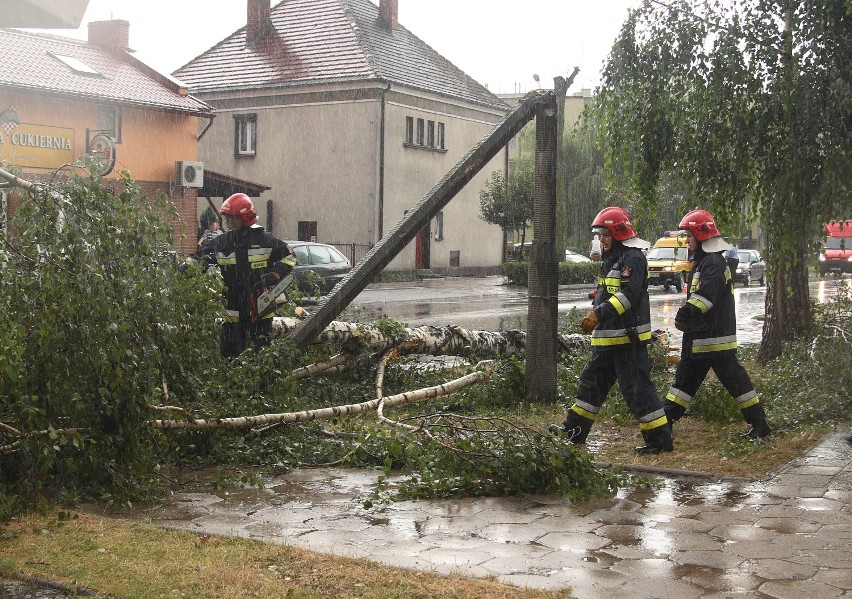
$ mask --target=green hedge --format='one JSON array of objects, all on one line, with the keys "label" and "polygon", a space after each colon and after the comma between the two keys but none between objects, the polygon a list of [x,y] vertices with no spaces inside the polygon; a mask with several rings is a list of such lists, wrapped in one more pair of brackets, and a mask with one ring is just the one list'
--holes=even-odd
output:
[{"label": "green hedge", "polygon": [[[561,262],[558,266],[558,281],[559,285],[578,284],[595,284],[599,271],[600,265],[594,262],[584,263]],[[526,286],[528,282],[528,261],[512,261],[502,264],[502,274],[510,284]]]}]

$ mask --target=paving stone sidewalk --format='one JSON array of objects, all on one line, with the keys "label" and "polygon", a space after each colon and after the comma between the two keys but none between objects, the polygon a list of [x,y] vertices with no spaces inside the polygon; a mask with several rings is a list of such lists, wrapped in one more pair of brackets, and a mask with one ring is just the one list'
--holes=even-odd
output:
[{"label": "paving stone sidewalk", "polygon": [[271,480],[265,489],[214,493],[182,493],[172,496],[165,505],[145,512],[155,525],[207,534],[235,535],[342,555],[366,558],[394,566],[479,577],[492,576],[514,586],[570,590],[577,599],[767,597],[809,599],[852,597],[852,447],[845,440],[846,433],[836,432],[765,482],[710,481],[699,478],[663,478],[658,489],[623,492],[614,498],[573,505],[557,496],[518,499],[473,498],[460,500],[410,501],[364,508],[364,503],[376,481],[376,472],[340,470],[305,470]]}]

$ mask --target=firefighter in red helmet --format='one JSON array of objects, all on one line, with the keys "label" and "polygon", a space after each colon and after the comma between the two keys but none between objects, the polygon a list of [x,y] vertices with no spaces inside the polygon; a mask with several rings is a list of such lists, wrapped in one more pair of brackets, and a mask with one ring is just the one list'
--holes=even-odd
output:
[{"label": "firefighter in red helmet", "polygon": [[681,359],[676,372],[674,382],[668,391],[664,405],[669,420],[674,424],[688,409],[692,399],[711,368],[721,383],[736,401],[745,420],[751,427],[742,436],[754,439],[767,436],[771,430],[766,420],[763,406],[746,371],[737,359],[736,317],[733,290],[733,276],[722,253],[732,247],[722,238],[712,214],[699,208],[686,214],[678,227],[686,232],[688,246],[693,255],[693,265],[687,281],[687,301],[676,313],[675,326],[683,332]]},{"label": "firefighter in red helmet", "polygon": [[611,388],[616,381],[634,417],[639,421],[644,445],[634,448],[638,454],[654,454],[673,450],[670,427],[650,375],[650,363],[647,346],[651,338],[650,311],[648,295],[647,262],[642,251],[649,244],[637,237],[627,212],[619,207],[608,207],[599,212],[592,224],[593,232],[599,235],[603,251],[602,265],[592,308],[582,320],[581,329],[591,335],[592,354],[581,375],[574,401],[561,428],[572,443],[583,444]]},{"label": "firefighter in red helmet", "polygon": [[235,357],[245,351],[247,333],[257,348],[270,342],[272,329],[272,314],[259,319],[253,302],[259,290],[271,287],[288,274],[297,264],[289,246],[255,224],[257,220],[252,201],[246,194],[236,193],[227,198],[219,210],[225,223],[226,233],[213,238],[200,249],[197,255],[208,265],[217,265],[222,275],[225,288],[224,292],[227,312],[221,335],[221,352],[224,357]]}]

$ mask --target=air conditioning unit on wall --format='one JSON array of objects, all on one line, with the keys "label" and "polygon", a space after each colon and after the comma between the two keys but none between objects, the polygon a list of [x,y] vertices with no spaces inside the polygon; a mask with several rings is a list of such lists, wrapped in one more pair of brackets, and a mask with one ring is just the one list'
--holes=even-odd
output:
[{"label": "air conditioning unit on wall", "polygon": [[204,163],[199,161],[176,161],[176,175],[175,180],[177,186],[193,188],[199,188],[203,187],[204,177]]}]

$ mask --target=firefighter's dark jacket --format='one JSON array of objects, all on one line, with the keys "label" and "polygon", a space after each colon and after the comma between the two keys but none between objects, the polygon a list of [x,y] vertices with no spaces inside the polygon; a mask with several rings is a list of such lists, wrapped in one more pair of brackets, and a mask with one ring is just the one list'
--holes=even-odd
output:
[{"label": "firefighter's dark jacket", "polygon": [[226,322],[249,322],[251,314],[250,295],[263,281],[262,276],[271,273],[276,273],[283,279],[297,263],[288,244],[267,233],[262,227],[254,226],[240,231],[229,231],[212,239],[197,252],[196,257],[209,265],[219,265],[225,288],[224,292],[227,312]]},{"label": "firefighter's dark jacket", "polygon": [[695,355],[713,355],[718,353],[735,351],[737,346],[735,303],[732,277],[722,252],[706,253],[700,248],[695,251],[692,269],[687,281],[688,289],[687,302],[678,310],[676,318],[686,323],[682,345],[684,351],[690,351]]},{"label": "firefighter's dark jacket", "polygon": [[625,246],[614,240],[610,250],[604,254],[593,305],[593,309],[598,317],[599,323],[592,333],[591,343],[593,350],[605,350],[632,343],[647,343],[651,338],[650,311],[647,290],[648,286],[646,258],[640,249]]}]

